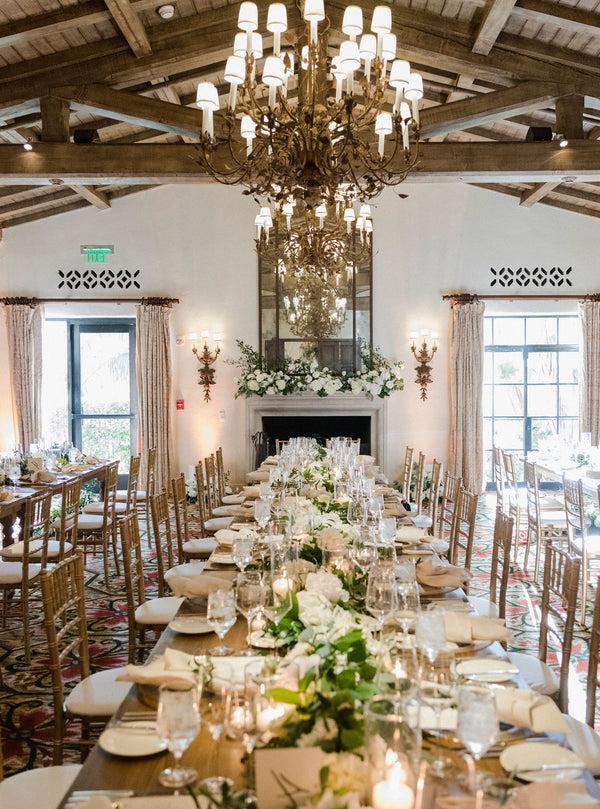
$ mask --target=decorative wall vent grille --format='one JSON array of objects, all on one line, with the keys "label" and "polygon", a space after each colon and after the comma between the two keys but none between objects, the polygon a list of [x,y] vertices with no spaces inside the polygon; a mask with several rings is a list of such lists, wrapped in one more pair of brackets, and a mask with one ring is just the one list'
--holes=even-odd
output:
[{"label": "decorative wall vent grille", "polygon": [[515,269],[508,267],[496,268],[489,268],[493,277],[490,286],[509,287],[513,286],[526,287],[541,287],[550,286],[554,287],[573,286],[570,277],[572,266],[565,269],[558,267],[547,268],[541,267],[530,268],[522,267]]},{"label": "decorative wall vent grille", "polygon": [[82,288],[87,290],[98,289],[108,289],[117,288],[122,289],[141,288],[138,279],[141,270],[133,272],[126,270],[94,269],[80,269],[58,270],[60,281],[58,285],[59,289],[65,288],[73,290]]}]

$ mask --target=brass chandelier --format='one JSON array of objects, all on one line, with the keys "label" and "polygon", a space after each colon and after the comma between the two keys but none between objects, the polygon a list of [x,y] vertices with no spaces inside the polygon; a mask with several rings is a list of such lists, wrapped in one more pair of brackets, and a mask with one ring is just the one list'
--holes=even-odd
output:
[{"label": "brass chandelier", "polygon": [[343,275],[336,275],[329,278],[322,278],[308,271],[304,276],[300,273],[293,277],[280,278],[285,316],[291,331],[296,336],[311,339],[317,338],[321,339],[337,336],[345,321],[346,315],[347,298],[352,280]]},{"label": "brass chandelier", "polygon": [[419,134],[419,102],[423,95],[422,77],[411,70],[409,61],[397,58],[396,37],[391,31],[391,9],[387,6],[374,7],[369,33],[363,33],[363,11],[357,4],[345,8],[341,30],[347,37],[334,57],[328,56],[327,37],[330,24],[325,14],[323,0],[304,0],[303,11],[307,31],[291,49],[281,50],[281,35],[287,31],[287,13],[284,3],[269,4],[266,30],[274,36],[273,54],[265,57],[259,81],[256,68],[263,55],[262,37],[258,32],[258,10],[255,2],[241,2],[232,56],[227,59],[224,77],[230,88],[227,106],[222,112],[216,85],[203,81],[197,87],[197,105],[203,111],[202,137],[198,148],[201,162],[206,171],[220,183],[246,185],[246,191],[285,205],[290,195],[312,207],[333,203],[341,188],[351,187],[358,199],[367,200],[381,192],[385,186],[401,184],[417,161]]}]

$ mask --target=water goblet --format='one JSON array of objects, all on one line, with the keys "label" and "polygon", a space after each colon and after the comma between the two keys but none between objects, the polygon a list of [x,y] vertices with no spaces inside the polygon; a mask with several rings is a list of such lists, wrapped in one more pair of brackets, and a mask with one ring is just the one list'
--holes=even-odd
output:
[{"label": "water goblet", "polygon": [[405,643],[409,631],[414,631],[420,607],[420,597],[417,581],[400,581],[396,580],[397,608],[395,617],[403,632]]},{"label": "water goblet", "polygon": [[446,641],[445,634],[444,613],[440,610],[432,610],[419,613],[417,617],[415,629],[415,640],[418,649],[429,661],[433,665],[440,651],[444,648]]},{"label": "water goblet", "polygon": [[252,562],[254,542],[253,538],[244,536],[239,538],[234,541],[231,554],[233,561],[240,570],[243,573],[248,565]]},{"label": "water goblet", "polygon": [[256,522],[261,530],[265,529],[270,519],[271,509],[271,503],[268,501],[260,498],[254,501],[254,517]]},{"label": "water goblet", "polygon": [[457,690],[458,718],[457,723],[457,734],[474,760],[475,764],[471,780],[471,787],[474,792],[481,787],[481,779],[477,774],[477,763],[495,741],[499,728],[494,691],[490,689],[479,685],[469,684],[460,686]]},{"label": "water goblet", "polygon": [[379,529],[380,537],[383,543],[388,544],[393,543],[396,536],[397,527],[396,518],[394,517],[382,517],[379,522]]},{"label": "water goblet", "polygon": [[200,716],[198,702],[198,692],[195,684],[181,683],[160,686],[156,725],[158,737],[165,741],[174,759],[174,766],[163,769],[159,776],[160,784],[176,790],[194,782],[198,775],[195,769],[181,767],[182,755],[199,733],[200,725]]},{"label": "water goblet", "polygon": [[215,656],[225,656],[232,653],[232,649],[223,643],[224,637],[236,622],[236,610],[235,595],[232,590],[222,589],[209,593],[208,597],[207,612],[207,623],[213,629],[220,639],[221,644],[209,649],[208,654]]},{"label": "water goblet", "polygon": [[374,567],[371,570],[368,577],[365,605],[368,611],[375,617],[378,622],[381,636],[383,631],[387,619],[394,614],[397,609],[396,584],[393,572],[387,568]]},{"label": "water goblet", "polygon": [[252,625],[254,620],[264,607],[266,590],[262,576],[259,572],[250,571],[240,573],[237,578],[237,606],[240,613],[246,618],[247,624],[247,633],[246,644],[247,648],[240,654],[247,655],[252,655],[251,642]]}]

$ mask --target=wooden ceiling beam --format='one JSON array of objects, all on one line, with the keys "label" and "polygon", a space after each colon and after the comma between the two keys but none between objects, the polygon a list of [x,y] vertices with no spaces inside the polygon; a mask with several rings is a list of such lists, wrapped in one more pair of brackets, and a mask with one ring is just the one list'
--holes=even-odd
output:
[{"label": "wooden ceiling beam", "polygon": [[125,38],[136,57],[148,56],[152,51],[148,37],[136,10],[132,5],[129,0],[104,0],[112,18],[119,29]]},{"label": "wooden ceiling beam", "polygon": [[84,85],[55,88],[52,92],[53,96],[67,101],[73,109],[96,115],[108,116],[132,125],[187,136],[198,137],[202,126],[202,114],[199,110],[160,100],[116,90],[100,85]]},{"label": "wooden ceiling beam", "polygon": [[95,207],[102,210],[109,209],[111,206],[107,197],[103,192],[99,191],[92,186],[82,185],[71,185],[70,188],[78,195]]},{"label": "wooden ceiling beam", "polygon": [[512,11],[512,16],[523,21],[531,21],[541,24],[548,24],[577,33],[592,37],[600,37],[600,14],[575,6],[541,0],[518,0]]},{"label": "wooden ceiling beam", "polygon": [[[48,183],[48,179],[83,185],[192,183],[206,182],[210,179],[202,168],[199,154],[193,145],[182,144],[120,145],[102,144],[84,145],[39,143],[30,153],[11,145],[0,146],[0,185]],[[410,181],[491,182],[503,183],[524,182],[549,182],[568,176],[587,182],[600,182],[600,143],[585,140],[571,143],[567,149],[561,149],[554,142],[530,143],[476,143],[462,142],[422,144],[416,169],[410,175]],[[215,161],[227,160],[227,149],[215,153]]]},{"label": "wooden ceiling beam", "polygon": [[520,198],[520,206],[525,207],[530,207],[541,200],[561,183],[560,181],[551,182],[536,184],[530,189],[522,191]]},{"label": "wooden ceiling beam", "polygon": [[552,104],[564,91],[556,84],[541,82],[525,82],[515,86],[434,107],[429,107],[421,112],[421,135],[425,138],[445,134],[452,131],[478,126]]},{"label": "wooden ceiling beam", "polygon": [[473,52],[479,54],[488,55],[495,44],[498,37],[506,24],[515,4],[516,0],[489,0],[489,4],[484,11],[483,15],[478,27],[472,47]]},{"label": "wooden ceiling beam", "polygon": [[[546,198],[540,202],[540,204],[568,211],[574,213],[588,215],[596,218],[600,217],[600,208],[594,208],[586,207],[581,205],[571,204],[561,200],[553,198]],[[501,185],[493,185],[482,183],[472,183],[476,187],[508,195],[513,197],[520,198],[522,192],[517,189],[511,188]]]}]

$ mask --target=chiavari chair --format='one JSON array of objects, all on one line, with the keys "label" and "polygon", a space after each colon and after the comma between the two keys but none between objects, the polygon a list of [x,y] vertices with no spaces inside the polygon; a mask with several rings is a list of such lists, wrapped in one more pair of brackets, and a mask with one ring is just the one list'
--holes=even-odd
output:
[{"label": "chiavari chair", "polygon": [[412,478],[413,464],[413,459],[414,449],[407,446],[405,450],[405,455],[400,483],[400,491],[402,496],[406,501],[410,501],[410,490]]},{"label": "chiavari chair", "polygon": [[241,505],[245,499],[242,495],[233,493],[227,495],[226,488],[226,477],[223,456],[223,452],[220,446],[216,451],[217,475],[218,473],[220,504],[228,506],[234,506]]},{"label": "chiavari chair", "polygon": [[438,460],[434,458],[432,463],[431,476],[428,498],[428,502],[425,514],[431,518],[432,524],[431,532],[434,533],[438,522],[438,517],[440,490],[440,485],[442,474],[442,464]]},{"label": "chiavari chair", "polygon": [[596,693],[599,686],[600,688],[600,578],[597,582],[593,620],[591,630],[586,692],[586,723],[593,728],[595,727],[596,709]]},{"label": "chiavari chair", "polygon": [[[414,500],[411,504],[411,511],[415,511],[419,516],[422,511],[423,492],[425,465],[425,456],[423,452],[419,452],[418,460],[414,466],[416,467],[414,479],[415,481],[414,496]],[[415,509],[412,508],[414,504]]]},{"label": "chiavari chair", "polygon": [[464,553],[462,564],[466,569],[470,569],[474,539],[478,501],[478,495],[473,494],[461,488],[455,513],[455,522],[450,536],[449,559],[452,564],[459,564],[459,557],[460,551]]},{"label": "chiavari chair", "polygon": [[[130,683],[116,681],[117,676],[123,672],[123,668],[109,669],[91,673],[86,615],[82,552],[78,550],[52,568],[46,569],[41,575],[44,615],[53,692],[54,714],[53,764],[62,764],[66,725],[73,720],[81,721],[81,739],[79,743],[82,759],[91,745],[90,736],[91,725],[104,725],[116,710],[129,691]],[[80,680],[65,698],[62,668],[71,666],[79,664]]]},{"label": "chiavari chair", "polygon": [[[150,500],[152,525],[157,559],[158,583],[158,594],[161,598],[164,594],[164,583],[169,584],[169,580],[178,576],[196,576],[203,572],[204,564],[200,561],[174,564],[173,535],[167,492],[163,492],[152,496]],[[213,548],[203,555],[208,556]],[[206,539],[199,542],[206,543]]]},{"label": "chiavari chair", "polygon": [[586,626],[586,614],[589,580],[592,566],[600,564],[600,535],[591,535],[588,530],[585,513],[586,504],[583,489],[582,481],[570,479],[565,475],[563,479],[563,488],[569,553],[581,559],[581,596],[580,619],[582,624]]},{"label": "chiavari chair", "polygon": [[58,809],[81,769],[82,765],[76,764],[42,767],[28,769],[4,778],[3,770],[2,740],[0,736],[0,806],[12,809]]},{"label": "chiavari chair", "polygon": [[102,556],[106,589],[110,594],[112,590],[109,570],[109,555],[111,545],[116,574],[120,576],[117,542],[116,498],[118,477],[118,460],[109,465],[104,485],[102,504],[102,513],[93,513],[85,512],[79,515],[77,527],[78,543],[84,551],[84,560],[87,565],[88,549],[95,555],[98,548]]},{"label": "chiavari chair", "polygon": [[182,474],[177,478],[172,480],[172,488],[173,508],[175,519],[179,565],[198,559],[206,559],[216,547],[216,541],[205,536],[190,538],[190,534],[187,501],[184,475]]},{"label": "chiavari chair", "polygon": [[497,507],[504,513],[508,514],[505,480],[505,467],[501,449],[494,445],[492,452],[492,458],[494,478],[496,487],[497,503]]},{"label": "chiavari chair", "polygon": [[564,511],[543,510],[541,505],[538,473],[536,464],[525,460],[524,471],[526,490],[527,512],[527,535],[523,567],[525,572],[528,572],[529,555],[532,541],[535,542],[534,577],[536,583],[539,578],[539,570],[543,547],[548,540],[561,539],[566,535],[566,519]]},{"label": "chiavari chair", "polygon": [[468,596],[469,602],[479,615],[495,618],[506,618],[506,603],[511,562],[511,556],[513,537],[513,519],[497,508],[495,517],[490,574],[490,598]]},{"label": "chiavari chair", "polygon": [[151,641],[146,639],[146,631],[160,632],[175,616],[184,599],[180,597],[168,596],[151,599],[146,598],[143,562],[138,516],[135,511],[123,517],[119,524],[121,539],[125,577],[128,612],[128,636],[129,642],[128,659],[131,664],[139,661],[145,649],[152,645]]},{"label": "chiavari chair", "polygon": [[126,490],[117,490],[116,497],[116,503],[126,503],[125,513],[128,514],[133,510],[138,508],[138,494],[142,491],[138,489],[141,464],[141,457],[133,454],[130,458],[128,481],[128,485]]},{"label": "chiavari chair", "polygon": [[454,528],[456,517],[456,513],[462,482],[461,478],[453,476],[446,472],[443,479],[441,502],[439,503],[438,534],[441,539],[448,539],[451,535]]},{"label": "chiavari chair", "polygon": [[223,504],[222,498],[224,494],[224,472],[220,470],[219,454],[221,458],[222,465],[222,454],[219,449],[217,452],[205,460],[206,477],[211,495],[211,504],[210,517],[225,517],[234,516],[238,508],[239,504]]},{"label": "chiavari chair", "polygon": [[[565,713],[568,708],[568,690],[569,668],[576,612],[580,569],[580,560],[548,540],[545,548],[539,644],[539,659],[523,653],[509,653],[509,658],[519,669],[520,674],[532,689],[540,693],[550,695],[559,694],[558,704]],[[547,663],[549,634],[555,637],[560,653],[560,674],[558,679]]]},{"label": "chiavari chair", "polygon": [[[41,569],[46,563],[49,528],[51,496],[50,492],[40,492],[27,499],[20,539],[14,546],[18,556],[6,561],[6,551],[10,551],[10,546],[6,548],[0,566],[0,591],[2,595],[2,629],[6,628],[8,614],[13,608],[18,607],[23,626],[23,647],[25,663],[29,664],[31,659],[31,642],[29,628],[29,622],[31,594],[39,589]],[[19,597],[17,603],[9,603],[17,593]],[[35,560],[32,554],[37,554]]]},{"label": "chiavari chair", "polygon": [[518,542],[521,525],[521,509],[522,503],[519,495],[517,470],[515,462],[515,456],[511,453],[501,450],[502,467],[504,472],[504,497],[508,515],[513,521],[515,535],[514,550],[515,558],[514,560],[516,564],[518,560]]},{"label": "chiavari chair", "polygon": [[51,526],[59,546],[59,559],[72,552],[77,543],[81,492],[81,482],[78,478],[64,484],[61,489],[61,501],[60,516],[53,522]]},{"label": "chiavari chair", "polygon": [[230,516],[211,517],[210,500],[210,491],[205,478],[205,467],[200,461],[195,468],[195,473],[197,488],[197,496],[198,516],[201,526],[201,532],[203,537],[209,536],[215,533],[219,530],[228,528],[235,519]]},{"label": "chiavari chair", "polygon": [[278,456],[285,445],[286,446],[289,442],[288,440],[276,439],[275,440],[275,451]]}]

